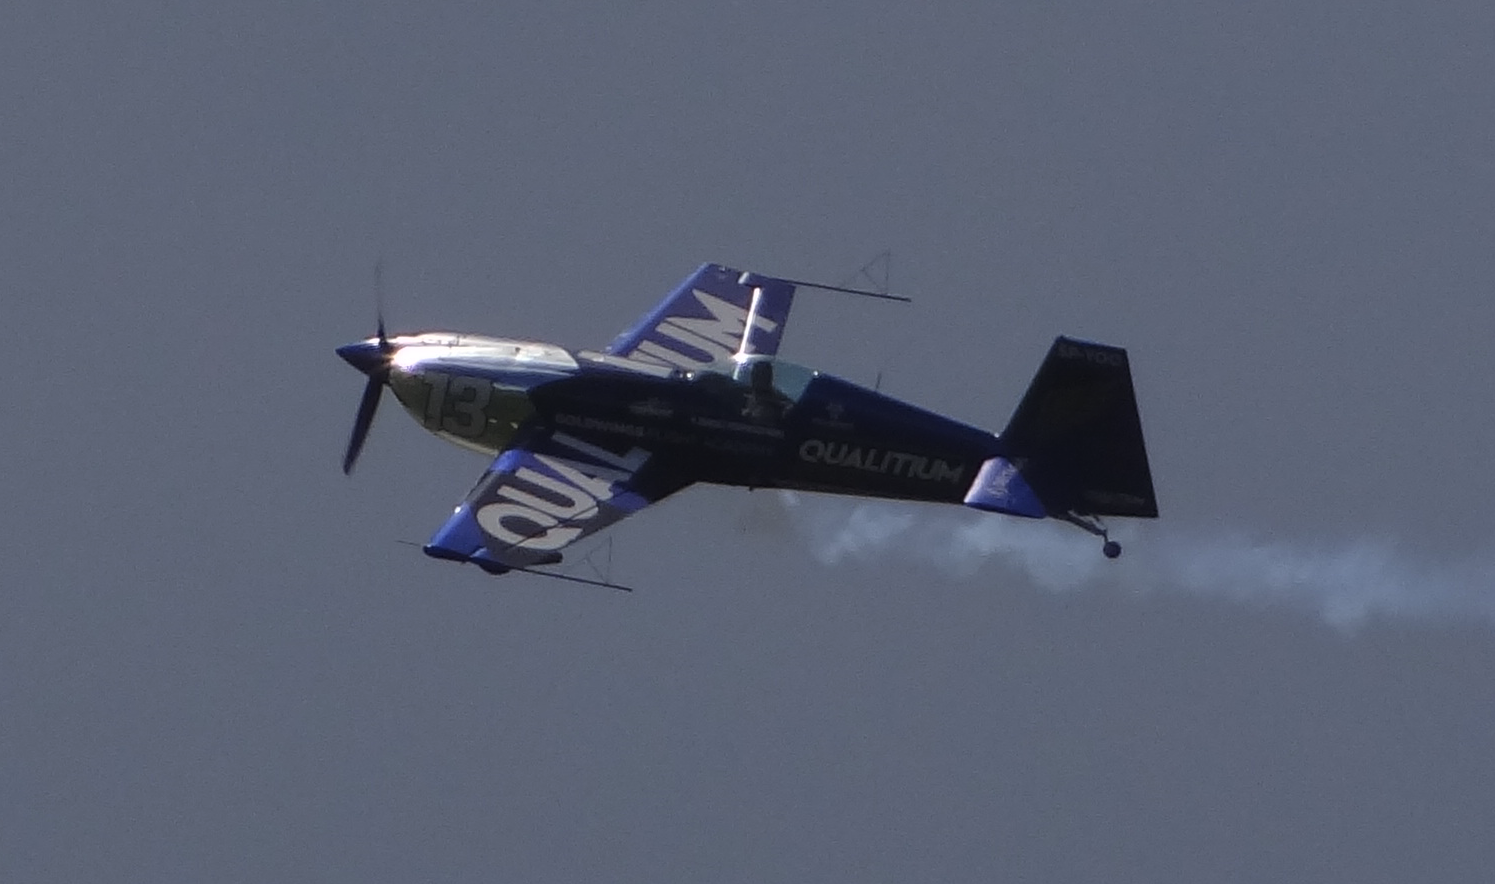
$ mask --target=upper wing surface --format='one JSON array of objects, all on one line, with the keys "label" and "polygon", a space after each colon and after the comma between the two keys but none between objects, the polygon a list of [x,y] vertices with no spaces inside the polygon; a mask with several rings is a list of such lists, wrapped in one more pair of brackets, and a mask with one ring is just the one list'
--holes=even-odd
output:
[{"label": "upper wing surface", "polygon": [[652,453],[638,447],[619,454],[562,432],[545,432],[501,453],[456,511],[423,549],[438,558],[472,562],[494,573],[559,562],[562,549],[690,484],[688,479],[651,463]]},{"label": "upper wing surface", "polygon": [[704,264],[634,326],[621,334],[604,350],[607,355],[654,367],[688,369],[703,367],[740,353],[776,355],[792,304],[795,285],[779,279],[739,271],[719,265]]}]

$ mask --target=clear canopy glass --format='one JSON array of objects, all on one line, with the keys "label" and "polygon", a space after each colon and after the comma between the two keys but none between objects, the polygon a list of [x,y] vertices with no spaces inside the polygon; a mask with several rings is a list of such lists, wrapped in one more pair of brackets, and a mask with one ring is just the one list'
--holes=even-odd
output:
[{"label": "clear canopy glass", "polygon": [[710,384],[726,379],[731,381],[733,385],[747,391],[762,394],[775,393],[789,404],[797,402],[817,373],[812,369],[768,356],[754,355],[739,355],[727,360],[722,360],[687,374],[689,380]]}]

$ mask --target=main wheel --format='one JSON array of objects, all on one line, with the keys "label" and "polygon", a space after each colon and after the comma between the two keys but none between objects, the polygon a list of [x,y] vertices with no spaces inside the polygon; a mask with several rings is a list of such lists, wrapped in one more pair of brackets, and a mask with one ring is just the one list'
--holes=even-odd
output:
[{"label": "main wheel", "polygon": [[1103,545],[1103,552],[1104,556],[1110,559],[1114,559],[1120,556],[1122,549],[1118,542],[1107,540]]}]

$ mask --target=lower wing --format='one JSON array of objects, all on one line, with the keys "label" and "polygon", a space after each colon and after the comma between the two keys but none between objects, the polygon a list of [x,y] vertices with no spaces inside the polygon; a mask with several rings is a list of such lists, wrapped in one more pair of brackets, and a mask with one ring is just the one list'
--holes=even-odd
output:
[{"label": "lower wing", "polygon": [[650,451],[635,447],[621,454],[562,432],[542,431],[501,453],[450,518],[423,549],[429,556],[473,563],[492,573],[558,563],[563,549],[690,484],[691,479],[658,463]]}]

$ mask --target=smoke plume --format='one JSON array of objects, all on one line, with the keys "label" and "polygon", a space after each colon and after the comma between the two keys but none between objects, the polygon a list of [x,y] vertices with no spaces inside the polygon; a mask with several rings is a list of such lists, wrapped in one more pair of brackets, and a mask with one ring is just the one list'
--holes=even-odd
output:
[{"label": "smoke plume", "polygon": [[957,577],[973,576],[982,567],[1011,568],[1052,592],[1104,586],[1138,592],[1178,592],[1226,598],[1253,605],[1282,605],[1315,612],[1337,628],[1352,629],[1371,618],[1495,622],[1495,558],[1436,562],[1402,552],[1393,542],[1365,540],[1339,545],[1258,542],[1245,535],[1197,536],[1156,522],[1142,532],[1134,524],[1118,525],[1111,535],[1127,548],[1116,562],[1101,557],[1098,539],[1058,523],[875,502],[859,502],[782,492],[780,498],[793,523],[822,563],[914,561]]}]

